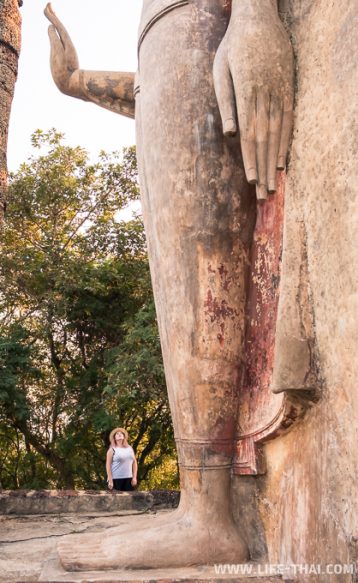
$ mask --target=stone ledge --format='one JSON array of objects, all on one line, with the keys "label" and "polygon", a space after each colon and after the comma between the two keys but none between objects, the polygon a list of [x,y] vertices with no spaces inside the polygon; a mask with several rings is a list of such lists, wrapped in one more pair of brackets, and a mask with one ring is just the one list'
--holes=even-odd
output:
[{"label": "stone ledge", "polygon": [[97,491],[89,490],[82,491],[66,490],[0,490],[0,515],[27,515],[69,513],[96,513],[126,511],[136,511],[140,512],[165,508],[173,508],[177,506],[179,501],[179,491],[137,491],[128,493],[124,492]]},{"label": "stone ledge", "polygon": [[[214,567],[209,566],[205,567],[190,567],[179,569],[158,569],[147,571],[138,570],[134,571],[126,570],[116,571],[68,572],[64,571],[58,558],[57,553],[54,553],[45,563],[41,574],[38,581],[42,583],[281,583],[285,580],[279,575],[275,576],[269,576],[260,574],[260,570],[256,564],[251,564],[252,572],[249,576],[227,575],[216,575]],[[290,583],[288,579],[285,583]]]}]

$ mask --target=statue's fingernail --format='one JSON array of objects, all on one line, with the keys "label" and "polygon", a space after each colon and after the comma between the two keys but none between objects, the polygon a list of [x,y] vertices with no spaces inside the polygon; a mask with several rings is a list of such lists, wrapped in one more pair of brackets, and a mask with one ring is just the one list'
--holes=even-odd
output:
[{"label": "statue's fingernail", "polygon": [[284,156],[280,156],[278,159],[277,168],[280,170],[284,170],[286,166],[286,160]]},{"label": "statue's fingernail", "polygon": [[256,187],[256,195],[258,200],[266,200],[268,197],[267,186],[264,184],[258,184]]},{"label": "statue's fingernail", "polygon": [[223,125],[223,129],[224,135],[229,136],[233,136],[236,134],[237,130],[235,120],[232,118],[226,119]]},{"label": "statue's fingernail", "polygon": [[268,184],[268,191],[271,192],[275,192],[276,190],[276,181],[274,180],[270,180]]},{"label": "statue's fingernail", "polygon": [[251,184],[256,184],[258,180],[257,172],[255,168],[249,168],[247,172],[247,181]]}]

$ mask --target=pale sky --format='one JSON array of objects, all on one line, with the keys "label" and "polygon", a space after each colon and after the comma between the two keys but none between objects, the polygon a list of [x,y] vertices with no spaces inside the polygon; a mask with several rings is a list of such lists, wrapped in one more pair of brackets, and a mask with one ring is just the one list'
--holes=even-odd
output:
[{"label": "pale sky", "polygon": [[[92,104],[60,94],[52,79],[49,64],[49,42],[47,32],[49,23],[43,14],[45,0],[24,0],[21,12],[23,21],[22,28],[22,50],[19,65],[19,73],[11,115],[8,150],[8,165],[10,170],[16,170],[19,164],[25,160],[31,151],[30,137],[35,129],[49,130],[52,126],[66,134],[67,144],[84,146],[95,159],[100,150],[112,151],[135,143],[134,121],[120,116]],[[94,70],[135,71],[137,64],[136,43],[142,0],[53,0],[52,5],[69,32],[77,50],[81,68]]]}]

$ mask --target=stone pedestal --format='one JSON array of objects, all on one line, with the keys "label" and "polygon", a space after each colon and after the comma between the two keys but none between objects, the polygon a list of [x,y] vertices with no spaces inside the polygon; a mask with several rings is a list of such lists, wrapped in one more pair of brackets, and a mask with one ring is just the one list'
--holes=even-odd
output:
[{"label": "stone pedestal", "polygon": [[[118,496],[113,497],[118,506],[110,511],[99,512],[99,507],[91,511],[91,505],[77,513],[59,512],[40,514],[0,514],[0,581],[6,583],[86,583],[199,583],[275,583],[281,581],[291,583],[293,579],[272,575],[268,559],[256,552],[256,562],[240,565],[221,565],[216,572],[214,566],[154,570],[132,570],[92,572],[65,572],[58,559],[57,546],[67,535],[92,532],[99,541],[107,530],[118,526],[124,534],[133,531],[138,531],[149,522],[154,524],[170,511],[177,497],[175,492],[168,493],[154,491],[149,493],[153,498],[154,505],[147,511],[124,508],[120,509],[120,502],[125,498]],[[153,540],[153,553],[156,553],[156,544]],[[83,504],[88,497],[83,493]],[[237,573],[227,572],[230,568]]]},{"label": "stone pedestal", "polygon": [[[284,579],[279,575],[270,577],[264,574],[264,567],[256,564],[248,564],[240,566],[239,574],[219,573],[215,572],[215,568],[210,566],[202,567],[195,567],[179,569],[167,569],[144,571],[140,570],[130,571],[123,570],[119,571],[85,572],[68,572],[64,571],[55,553],[44,565],[42,572],[38,581],[44,583],[225,583],[275,583],[285,581],[288,583],[293,580]],[[247,575],[240,574],[240,570],[242,574],[245,571],[251,573]],[[153,552],[155,552],[155,543],[153,543]]]}]

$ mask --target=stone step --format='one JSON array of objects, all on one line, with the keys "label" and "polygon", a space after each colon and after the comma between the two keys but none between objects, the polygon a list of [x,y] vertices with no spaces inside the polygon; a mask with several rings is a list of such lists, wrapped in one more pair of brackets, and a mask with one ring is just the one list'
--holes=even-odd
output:
[{"label": "stone step", "polygon": [[[280,575],[272,576],[267,576],[264,572],[262,566],[255,564],[249,564],[240,566],[238,574],[223,573],[219,574],[215,572],[215,568],[210,566],[202,567],[195,567],[176,569],[162,569],[146,571],[135,570],[84,572],[69,572],[64,570],[56,554],[55,554],[44,563],[42,572],[38,581],[44,583],[283,583],[284,580],[288,583],[293,580],[283,579]],[[248,574],[243,574],[245,570]]]}]

